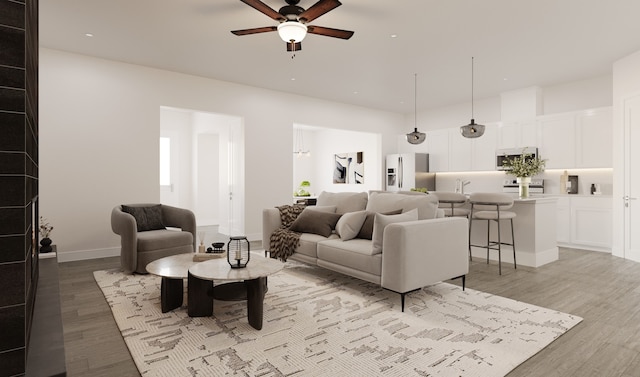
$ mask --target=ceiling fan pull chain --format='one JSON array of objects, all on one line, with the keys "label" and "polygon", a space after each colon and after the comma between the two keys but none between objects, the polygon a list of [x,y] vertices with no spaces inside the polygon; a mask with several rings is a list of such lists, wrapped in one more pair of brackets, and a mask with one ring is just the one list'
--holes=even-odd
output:
[{"label": "ceiling fan pull chain", "polygon": [[290,41],[291,45],[291,49],[292,53],[291,59],[294,59],[296,55],[295,54],[295,41],[293,40]]}]

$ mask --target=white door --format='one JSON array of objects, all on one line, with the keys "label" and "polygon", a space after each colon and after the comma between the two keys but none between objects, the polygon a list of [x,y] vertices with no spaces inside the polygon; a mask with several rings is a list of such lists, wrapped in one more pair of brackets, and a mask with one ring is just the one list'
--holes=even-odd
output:
[{"label": "white door", "polygon": [[624,195],[622,199],[624,202],[624,248],[625,258],[640,261],[640,173],[638,169],[640,166],[640,134],[640,94],[624,99],[623,105],[624,117],[624,144],[625,152],[624,175]]},{"label": "white door", "polygon": [[242,127],[231,126],[229,130],[228,157],[229,158],[228,165],[228,227],[230,236],[235,236],[244,235],[244,140]]}]

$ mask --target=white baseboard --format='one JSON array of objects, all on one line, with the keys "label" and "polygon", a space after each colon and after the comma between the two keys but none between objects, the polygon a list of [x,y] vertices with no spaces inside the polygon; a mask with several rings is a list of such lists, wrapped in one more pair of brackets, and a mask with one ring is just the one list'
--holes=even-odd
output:
[{"label": "white baseboard", "polygon": [[82,260],[95,259],[109,257],[120,256],[120,246],[115,248],[109,248],[89,250],[83,250],[63,252],[58,251],[57,256],[59,263],[77,261]]}]

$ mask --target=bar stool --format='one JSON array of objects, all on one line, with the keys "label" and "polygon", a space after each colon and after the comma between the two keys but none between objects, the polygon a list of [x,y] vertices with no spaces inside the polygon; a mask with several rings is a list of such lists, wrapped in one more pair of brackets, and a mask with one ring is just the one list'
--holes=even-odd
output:
[{"label": "bar stool", "polygon": [[[498,250],[499,273],[501,276],[501,246],[504,245],[512,246],[513,250],[514,268],[517,268],[516,261],[515,241],[514,237],[513,220],[516,216],[516,212],[506,211],[512,207],[514,202],[512,196],[500,193],[475,193],[470,195],[469,201],[471,204],[471,209],[469,225],[469,253],[471,258],[471,246],[487,248],[487,265],[489,262],[489,249]],[[471,228],[474,220],[487,220],[487,245],[471,245]],[[509,220],[511,227],[511,243],[507,243],[502,241],[500,229],[500,221]],[[492,221],[497,222],[497,241],[490,241],[490,226]]]},{"label": "bar stool", "polygon": [[470,210],[462,207],[467,203],[467,197],[461,193],[442,191],[435,191],[430,193],[434,195],[438,198],[439,204],[439,208],[443,209],[446,217],[469,217]]}]

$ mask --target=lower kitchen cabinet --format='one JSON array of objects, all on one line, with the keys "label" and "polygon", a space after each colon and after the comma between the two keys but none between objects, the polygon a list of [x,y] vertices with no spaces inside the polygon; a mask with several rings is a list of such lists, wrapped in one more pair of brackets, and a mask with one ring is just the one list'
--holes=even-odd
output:
[{"label": "lower kitchen cabinet", "polygon": [[610,252],[612,245],[612,198],[608,196],[578,196],[574,197],[568,196],[559,196],[557,204],[557,237],[558,245],[567,247]]}]

